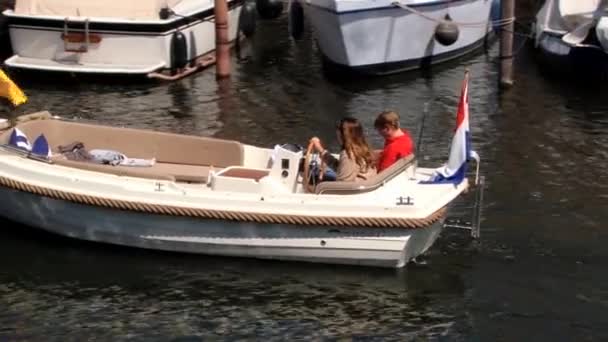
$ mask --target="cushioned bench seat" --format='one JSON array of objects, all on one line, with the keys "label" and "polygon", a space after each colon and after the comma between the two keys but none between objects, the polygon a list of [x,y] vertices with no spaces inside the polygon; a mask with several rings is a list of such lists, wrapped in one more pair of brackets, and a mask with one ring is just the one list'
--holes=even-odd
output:
[{"label": "cushioned bench seat", "polygon": [[[61,156],[52,160],[57,164],[76,168],[125,176],[170,180],[181,182],[189,182],[206,183],[210,169],[218,170],[231,166],[243,166],[244,158],[244,149],[242,144],[236,141],[152,131],[90,124],[78,122],[50,119],[19,123],[17,127],[32,141],[43,133],[54,154],[58,154],[58,147],[68,145],[75,142],[82,142],[86,150],[99,149],[113,150],[125,154],[128,158],[155,159],[156,165],[149,167],[133,167],[104,165],[82,161],[64,160]],[[7,144],[12,130],[0,134],[0,144]],[[47,113],[36,113],[41,114],[51,115]]]},{"label": "cushioned bench seat", "polygon": [[118,166],[106,165],[87,162],[74,161],[56,158],[53,162],[59,165],[92,171],[107,173],[122,176],[126,176],[153,179],[174,181],[181,182],[206,183],[207,181],[209,172],[211,168],[207,166],[191,165],[164,163],[158,163],[149,167],[140,167]]},{"label": "cushioned bench seat", "polygon": [[[144,130],[88,124],[79,122],[56,120],[38,120],[19,124],[18,128],[32,141],[40,134],[44,134],[50,146],[56,154],[59,145],[66,145],[76,142],[82,142],[87,150],[98,149],[114,150],[122,153],[131,158],[137,158],[148,159],[155,158],[157,162],[166,163],[212,166],[221,168],[231,166],[242,166],[244,160],[243,145],[236,141]],[[10,135],[10,131],[0,136],[0,143],[7,143]]]}]

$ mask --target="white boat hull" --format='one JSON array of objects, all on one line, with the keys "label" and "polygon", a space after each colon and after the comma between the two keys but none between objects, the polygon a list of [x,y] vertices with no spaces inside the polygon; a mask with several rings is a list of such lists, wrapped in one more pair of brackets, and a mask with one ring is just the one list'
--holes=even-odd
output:
[{"label": "white boat hull", "polygon": [[414,229],[392,228],[323,227],[239,222],[148,214],[84,205],[37,195],[0,186],[0,216],[21,224],[42,229],[57,234],[73,238],[91,241],[158,250],[238,257],[247,257],[310,262],[388,267],[402,267],[413,258],[425,252],[439,236],[443,225],[442,219],[427,227]]},{"label": "white boat hull", "polygon": [[[85,52],[65,51],[84,47],[86,43],[70,43],[66,45],[62,37],[64,33],[64,19],[43,17],[17,15],[5,12],[9,21],[9,31],[14,55],[6,60],[5,64],[12,68],[73,73],[122,74],[145,74],[172,68],[171,43],[173,33],[178,31],[184,34],[187,44],[187,58],[189,62],[213,52],[215,48],[215,28],[212,1],[210,6],[202,7],[195,13],[183,19],[172,22],[163,21],[131,22],[100,18],[89,20],[89,34],[101,39],[97,43],[91,42]],[[242,1],[236,0],[230,2],[229,17],[229,38],[232,42],[237,36],[237,25],[242,7]],[[84,22],[86,17],[68,18],[68,33],[84,34]]]},{"label": "white boat hull", "polygon": [[[413,69],[459,57],[482,45],[491,28],[489,21],[492,0],[466,0],[452,1],[448,6],[445,1],[401,1],[405,3],[411,3],[412,8],[436,20],[430,20],[422,16],[391,4],[391,1],[309,0],[304,7],[306,15],[310,22],[321,53],[330,64],[356,69],[365,73],[382,74]],[[475,26],[459,26],[459,36],[456,42],[448,46],[440,45],[434,37],[437,20],[443,19],[448,13],[454,22],[467,23],[486,23]]]}]

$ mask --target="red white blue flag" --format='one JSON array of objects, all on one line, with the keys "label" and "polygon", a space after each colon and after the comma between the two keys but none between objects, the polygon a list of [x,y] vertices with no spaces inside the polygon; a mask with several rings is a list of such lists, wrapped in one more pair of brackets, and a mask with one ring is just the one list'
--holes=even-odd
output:
[{"label": "red white blue flag", "polygon": [[451,145],[449,159],[445,165],[437,169],[429,183],[450,183],[459,184],[465,178],[467,169],[467,162],[469,158],[478,159],[478,155],[471,148],[469,125],[468,83],[470,73],[466,72],[462,87],[456,118],[456,126],[455,131]]}]

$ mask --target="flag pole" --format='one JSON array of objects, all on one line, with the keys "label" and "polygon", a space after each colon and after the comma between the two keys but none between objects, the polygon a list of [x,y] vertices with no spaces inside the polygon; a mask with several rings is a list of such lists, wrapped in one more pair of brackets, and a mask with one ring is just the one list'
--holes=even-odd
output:
[{"label": "flag pole", "polygon": [[424,105],[423,113],[421,115],[420,123],[419,128],[418,135],[416,143],[416,149],[415,156],[418,158],[421,149],[424,126],[425,121],[428,111],[429,106],[429,102],[425,102]]}]

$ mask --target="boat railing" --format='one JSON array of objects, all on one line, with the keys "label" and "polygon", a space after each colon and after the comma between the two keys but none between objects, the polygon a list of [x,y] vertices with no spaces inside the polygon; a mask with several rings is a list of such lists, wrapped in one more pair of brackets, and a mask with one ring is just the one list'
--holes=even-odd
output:
[{"label": "boat railing", "polygon": [[472,152],[469,159],[475,160],[476,164],[475,175],[475,197],[473,206],[471,212],[471,220],[468,222],[463,222],[459,220],[445,223],[443,227],[470,230],[472,238],[477,239],[480,237],[480,230],[481,218],[483,203],[483,194],[485,187],[485,177],[480,174],[480,156],[476,153]]}]

